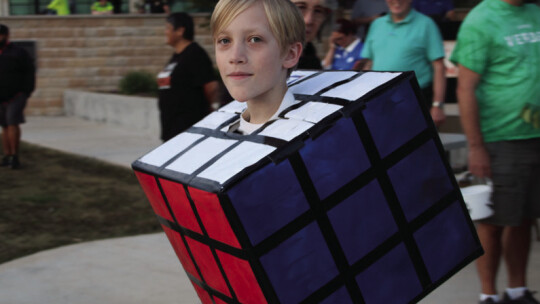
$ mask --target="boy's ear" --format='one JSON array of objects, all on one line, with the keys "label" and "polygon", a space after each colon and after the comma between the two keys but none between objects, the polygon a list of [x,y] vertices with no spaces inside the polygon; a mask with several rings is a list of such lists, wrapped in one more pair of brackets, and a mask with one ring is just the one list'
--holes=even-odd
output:
[{"label": "boy's ear", "polygon": [[292,68],[297,65],[298,62],[303,50],[303,45],[299,42],[295,42],[289,46],[286,52],[283,63],[283,68],[288,69]]}]

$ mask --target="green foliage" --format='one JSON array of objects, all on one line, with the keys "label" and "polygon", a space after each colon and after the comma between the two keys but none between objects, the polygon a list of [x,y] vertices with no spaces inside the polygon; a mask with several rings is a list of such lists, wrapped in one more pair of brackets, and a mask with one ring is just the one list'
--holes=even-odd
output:
[{"label": "green foliage", "polygon": [[138,94],[156,96],[158,89],[156,76],[146,71],[133,71],[126,74],[121,80],[119,84],[119,90],[122,94],[133,95]]}]

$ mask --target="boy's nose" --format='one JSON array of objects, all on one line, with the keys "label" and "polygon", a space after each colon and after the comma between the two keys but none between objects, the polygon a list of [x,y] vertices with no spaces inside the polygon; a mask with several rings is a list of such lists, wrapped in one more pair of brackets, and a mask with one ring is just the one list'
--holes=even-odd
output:
[{"label": "boy's nose", "polygon": [[245,46],[241,43],[235,43],[232,48],[231,51],[231,55],[229,61],[230,63],[235,64],[244,63],[247,61],[245,53]]}]

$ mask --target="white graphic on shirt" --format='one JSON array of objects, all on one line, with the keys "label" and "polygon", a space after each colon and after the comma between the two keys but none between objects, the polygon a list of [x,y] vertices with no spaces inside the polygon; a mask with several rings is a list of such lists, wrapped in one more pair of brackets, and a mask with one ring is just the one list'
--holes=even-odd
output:
[{"label": "white graphic on shirt", "polygon": [[521,33],[508,36],[504,37],[509,47],[513,47],[517,45],[521,45],[531,43],[539,43],[540,41],[540,31],[536,32],[533,32]]},{"label": "white graphic on shirt", "polygon": [[170,88],[171,78],[171,74],[177,64],[176,61],[175,63],[171,63],[166,66],[163,71],[160,72],[157,77],[157,81],[159,89],[168,89]]}]

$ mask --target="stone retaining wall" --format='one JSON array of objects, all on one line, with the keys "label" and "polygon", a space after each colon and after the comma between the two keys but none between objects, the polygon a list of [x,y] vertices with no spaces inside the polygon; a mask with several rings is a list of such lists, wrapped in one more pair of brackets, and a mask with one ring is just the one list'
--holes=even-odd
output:
[{"label": "stone retaining wall", "polygon": [[[11,30],[11,40],[36,41],[37,77],[36,89],[29,101],[26,111],[26,115],[63,115],[63,92],[67,89],[79,89],[87,91],[113,91],[117,89],[118,82],[127,72],[135,70],[144,70],[157,74],[172,55],[172,50],[165,42],[164,28],[165,24],[165,15],[125,15],[105,16],[76,15],[72,16],[45,16],[1,17],[0,22],[9,26]],[[213,59],[212,41],[209,34],[209,14],[193,14],[196,25],[196,41],[204,47]]]}]

